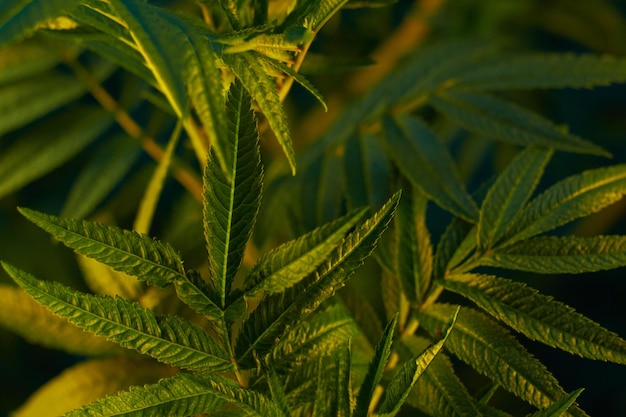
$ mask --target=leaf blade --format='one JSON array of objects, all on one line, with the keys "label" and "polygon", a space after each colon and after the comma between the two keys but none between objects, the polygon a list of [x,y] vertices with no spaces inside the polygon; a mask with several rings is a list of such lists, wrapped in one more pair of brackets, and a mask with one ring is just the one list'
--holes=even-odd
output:
[{"label": "leaf blade", "polygon": [[383,121],[384,142],[390,155],[401,171],[410,180],[413,185],[443,208],[473,223],[478,220],[478,210],[474,201],[467,193],[464,186],[461,182],[454,162],[447,149],[425,124],[416,118],[409,116],[399,116],[396,120],[386,116]]},{"label": "leaf blade", "polygon": [[22,290],[13,286],[0,285],[0,322],[4,328],[8,329],[31,343],[55,349],[61,349],[79,355],[102,355],[119,353],[122,349],[101,337],[86,333],[66,320],[54,315]]},{"label": "leaf blade", "polygon": [[432,274],[433,262],[431,241],[426,224],[426,213],[427,199],[416,189],[412,189],[410,185],[403,187],[405,191],[404,196],[399,205],[397,214],[394,218],[395,238],[395,270],[399,277],[405,294],[409,301],[421,304],[425,295],[429,288]]},{"label": "leaf blade", "polygon": [[450,319],[446,330],[442,339],[435,343],[418,356],[405,362],[405,363],[393,376],[389,384],[385,398],[378,411],[379,415],[384,416],[393,416],[399,412],[401,406],[405,401],[416,382],[422,375],[441,350],[444,344],[448,338],[458,316],[459,310],[457,310]]},{"label": "leaf blade", "polygon": [[588,170],[577,175],[571,176],[555,184],[530,202],[520,215],[516,217],[510,226],[503,245],[508,245],[550,230],[576,219],[593,213],[619,200],[626,192],[626,164]]},{"label": "leaf blade", "polygon": [[156,382],[160,378],[164,378],[172,375],[174,369],[163,365],[157,365],[152,361],[132,359],[123,357],[114,357],[112,358],[89,360],[70,367],[38,389],[13,415],[17,417],[37,416],[44,417],[60,416],[98,400],[106,395],[114,394],[131,386]]},{"label": "leaf blade", "polygon": [[86,415],[99,416],[146,416],[155,417],[163,415],[192,415],[197,413],[210,412],[222,406],[224,402],[217,398],[211,389],[205,386],[200,378],[192,374],[181,372],[169,378],[163,379],[156,384],[139,387],[135,386],[126,391],[121,392],[115,395],[103,398],[78,410],[66,414],[67,417],[81,417]]},{"label": "leaf blade", "polygon": [[507,101],[484,94],[449,90],[429,97],[429,101],[434,107],[460,126],[470,131],[483,135],[488,138],[521,145],[534,145],[553,148],[566,151],[610,157],[612,155],[599,146],[569,133],[563,128],[555,125],[550,121],[535,113]]},{"label": "leaf blade", "polygon": [[375,349],[374,355],[368,367],[368,370],[364,380],[359,389],[356,402],[356,406],[353,415],[355,417],[367,417],[374,390],[379,383],[382,377],[383,371],[391,353],[391,346],[396,325],[399,316],[397,312],[386,327]]},{"label": "leaf blade", "polygon": [[236,273],[241,263],[245,246],[251,235],[260,204],[263,171],[260,161],[257,126],[251,106],[249,97],[240,84],[234,83],[228,100],[230,132],[228,140],[231,149],[226,149],[227,171],[222,171],[214,153],[212,153],[206,166],[204,178],[204,227],[211,277],[218,293],[220,306],[224,307]]},{"label": "leaf blade", "polygon": [[159,8],[138,0],[114,2],[110,5],[125,24],[131,38],[144,59],[147,66],[153,74],[161,90],[170,103],[178,118],[184,118],[188,112],[184,81],[177,75],[181,73],[179,55],[181,50],[177,47],[182,43],[181,33],[174,26],[161,16]]},{"label": "leaf blade", "polygon": [[132,275],[153,285],[168,286],[185,275],[182,261],[174,249],[147,236],[113,227],[81,220],[66,219],[38,212],[25,208],[19,208],[20,213],[29,220],[49,233],[76,252],[105,264],[118,271]]},{"label": "leaf blade", "polygon": [[516,215],[518,210],[525,205],[536,187],[547,163],[548,163],[553,151],[530,147],[517,155],[509,165],[498,177],[483,201],[478,222],[478,246],[482,248],[492,246],[503,236],[510,222]]},{"label": "leaf blade", "polygon": [[31,275],[3,262],[2,265],[9,275],[30,295],[53,312],[86,330],[123,346],[151,356],[163,363],[188,369],[207,372],[228,369],[232,367],[227,355],[219,344],[213,340],[200,328],[176,316],[166,316],[160,319],[149,310],[120,298],[100,297],[76,292],[56,282],[39,281]]},{"label": "leaf blade", "polygon": [[[418,379],[414,388],[407,398],[407,404],[418,408],[429,415],[434,415],[444,417],[469,417],[480,415],[475,401],[459,378],[455,374],[450,359],[442,351],[428,367],[422,377]],[[403,335],[398,350],[402,357],[407,356],[412,357],[421,353],[428,347],[431,341],[411,334]]]},{"label": "leaf blade", "polygon": [[496,249],[479,260],[481,265],[546,274],[558,274],[569,273],[573,274],[613,269],[626,265],[626,236],[598,236],[585,238],[573,236],[560,237],[552,236],[530,238],[500,249]]},{"label": "leaf blade", "polygon": [[598,324],[576,312],[572,308],[538,292],[524,284],[493,276],[473,274],[452,275],[441,283],[445,288],[469,298],[490,314],[530,338],[574,354],[591,359],[605,360],[617,363],[626,363],[626,342],[613,333],[603,328]]},{"label": "leaf blade", "polygon": [[252,355],[264,356],[274,347],[280,338],[297,320],[310,314],[325,300],[334,294],[336,290],[343,287],[355,269],[368,257],[391,220],[397,206],[400,194],[396,193],[380,210],[349,234],[328,261],[319,266],[318,270],[300,284],[284,292],[263,299],[259,305],[243,323],[241,332],[237,340],[236,351],[239,362],[253,365]]},{"label": "leaf blade", "polygon": [[248,91],[267,119],[269,124],[284,152],[293,174],[295,175],[296,169],[296,162],[295,153],[287,119],[280,99],[272,83],[258,62],[253,51],[230,55],[231,59],[227,62],[230,68]]},{"label": "leaf blade", "polygon": [[541,88],[587,88],[626,81],[626,60],[619,57],[579,54],[536,53],[534,54],[521,54],[510,56],[500,56],[477,62],[465,69],[464,73],[455,78],[455,87],[470,90],[536,89]]},{"label": "leaf blade", "polygon": [[[506,330],[491,319],[476,310],[467,308],[462,310],[446,346],[448,350],[482,374],[488,377],[503,388],[536,407],[546,407],[566,395],[556,378]],[[425,329],[432,335],[437,334],[437,329],[444,325],[446,319],[456,306],[437,303],[421,311],[417,315]],[[575,415],[585,414],[578,410]]]},{"label": "leaf blade", "polygon": [[56,18],[78,6],[80,2],[76,0],[48,0],[44,1],[30,0],[6,0],[0,7],[0,47],[19,41],[26,37],[36,30],[37,25],[51,19]]},{"label": "leaf blade", "polygon": [[268,294],[278,293],[296,284],[302,279],[312,273],[340,243],[349,229],[355,226],[365,213],[366,209],[352,211],[341,218],[318,228],[295,240],[286,243],[263,255],[255,267],[246,278],[246,293],[251,296],[261,288]]}]

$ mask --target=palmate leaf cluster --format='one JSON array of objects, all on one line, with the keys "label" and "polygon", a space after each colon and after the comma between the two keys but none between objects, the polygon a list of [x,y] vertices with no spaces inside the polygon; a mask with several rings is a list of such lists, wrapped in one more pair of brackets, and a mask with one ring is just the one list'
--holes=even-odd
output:
[{"label": "palmate leaf cluster", "polygon": [[[91,157],[77,177],[59,216],[21,207],[19,213],[76,253],[89,293],[58,282],[42,280],[6,261],[1,266],[17,285],[0,285],[0,323],[32,342],[92,357],[66,370],[34,393],[15,416],[127,416],[255,415],[264,416],[391,416],[406,412],[437,416],[506,416],[511,410],[499,410],[490,399],[503,390],[527,403],[533,416],[587,415],[576,403],[583,387],[569,392],[522,343],[523,337],[589,359],[626,364],[626,341],[570,307],[518,280],[519,273],[574,274],[626,267],[626,236],[611,235],[584,237],[563,235],[558,228],[595,213],[620,200],[626,192],[626,165],[618,164],[583,171],[541,188],[542,177],[555,153],[569,152],[599,158],[612,156],[608,151],[510,99],[504,92],[556,88],[586,88],[626,82],[626,59],[590,54],[514,53],[494,42],[463,40],[429,44],[412,53],[337,117],[325,133],[297,155],[283,101],[295,81],[326,108],[322,95],[302,74],[310,46],[328,20],[346,8],[388,7],[388,1],[218,1],[212,2],[80,1],[8,0],[0,8],[0,197],[9,196],[85,153]],[[446,139],[444,123],[471,135],[513,146],[519,151],[498,174],[470,193]],[[177,200],[170,244],[150,237],[169,178],[179,183],[190,198]],[[114,225],[102,207],[124,204],[119,182],[143,186],[131,231]],[[452,216],[441,236],[431,236],[426,210],[436,205]],[[457,370],[461,362],[491,382],[487,393],[476,393]],[[313,54],[319,68],[336,71],[337,59]],[[135,169],[145,153],[157,163],[149,172]],[[276,143],[281,157],[272,159],[261,153]],[[362,59],[346,59],[347,69],[363,65]]]}]

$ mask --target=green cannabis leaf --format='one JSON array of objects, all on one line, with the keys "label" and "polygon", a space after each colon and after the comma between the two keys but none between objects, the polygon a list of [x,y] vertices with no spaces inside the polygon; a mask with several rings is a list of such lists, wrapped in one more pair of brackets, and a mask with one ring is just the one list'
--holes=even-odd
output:
[{"label": "green cannabis leaf", "polygon": [[[385,0],[223,0],[217,1],[71,0],[7,0],[0,2],[0,296],[3,371],[13,387],[0,400],[0,413],[23,417],[90,416],[396,416],[584,416],[608,412],[593,406],[612,407],[622,378],[609,372],[599,393],[597,375],[579,370],[582,388],[560,379],[556,354],[542,361],[524,337],[589,361],[605,361],[623,373],[626,350],[622,323],[593,310],[593,302],[613,302],[623,287],[616,277],[626,265],[626,238],[619,227],[626,187],[626,165],[617,138],[621,135],[619,89],[626,79],[624,12],[611,0],[558,4],[554,2],[396,2]],[[41,370],[61,370],[33,393],[24,393],[38,347],[67,351]],[[548,34],[552,40],[585,53],[535,51],[532,43]],[[557,277],[566,273],[594,290],[570,298]],[[601,270],[607,280],[588,279]]]}]

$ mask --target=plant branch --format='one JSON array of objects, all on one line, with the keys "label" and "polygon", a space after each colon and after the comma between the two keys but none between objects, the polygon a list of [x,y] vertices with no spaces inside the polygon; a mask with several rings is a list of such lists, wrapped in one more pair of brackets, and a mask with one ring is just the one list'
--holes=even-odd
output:
[{"label": "plant branch", "polygon": [[[86,85],[92,95],[104,109],[112,113],[119,126],[131,137],[138,140],[146,153],[152,157],[155,161],[160,162],[164,155],[164,151],[153,139],[146,135],[143,130],[134,120],[100,84],[98,80],[75,58],[66,56],[62,58],[64,62],[74,73],[78,79]],[[172,174],[175,179],[195,197],[198,201],[202,201],[202,184],[199,178],[194,173],[175,161],[172,161]]]}]

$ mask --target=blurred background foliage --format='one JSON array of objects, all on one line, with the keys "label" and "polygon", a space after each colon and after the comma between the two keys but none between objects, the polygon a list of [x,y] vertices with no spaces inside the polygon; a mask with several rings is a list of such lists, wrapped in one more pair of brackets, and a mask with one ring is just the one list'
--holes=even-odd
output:
[{"label": "blurred background foliage", "polygon": [[[303,153],[347,106],[403,61],[407,54],[427,44],[458,38],[494,39],[515,49],[585,52],[626,55],[626,2],[619,0],[402,0],[395,2],[380,0],[381,8],[347,9],[335,16],[321,31],[301,69],[328,100],[329,112],[325,112],[306,91],[295,85],[285,102],[297,152]],[[69,161],[28,184],[0,198],[0,258],[43,278],[64,282],[78,289],[86,289],[74,256],[20,216],[15,209],[19,205],[47,212],[108,222],[130,229],[136,209],[155,165],[152,159],[113,124]],[[515,100],[559,123],[568,125],[573,133],[597,143],[615,155],[611,163],[626,162],[626,85],[585,90],[554,90],[515,93]],[[622,336],[626,335],[624,269],[586,275],[545,277],[522,273],[515,277],[564,302]],[[591,362],[528,341],[528,347],[548,365],[567,391],[587,387],[578,403],[592,415],[626,415],[626,369],[619,365]],[[35,346],[10,332],[0,329],[0,415],[20,405],[37,387],[80,358]],[[318,219],[307,219],[307,213],[291,214],[296,206],[283,200],[290,181],[282,175],[285,161],[275,141],[265,138],[262,145],[267,172],[264,205],[255,240],[260,251],[304,229],[312,228]],[[168,181],[150,233],[173,244],[190,265],[203,264],[204,251],[199,204],[175,180]],[[509,145],[487,141],[441,123],[440,130],[447,133],[450,146],[470,191],[506,165],[518,149]],[[176,121],[147,95],[137,77],[116,69],[102,85],[160,145],[165,143]],[[573,225],[567,232],[587,236],[599,234],[626,234],[626,204],[625,200]],[[542,184],[549,184],[585,169],[608,164],[605,158],[558,152],[548,167]],[[449,215],[430,205],[428,223],[435,242],[449,219]],[[0,165],[3,154],[30,126],[0,135]],[[97,106],[91,96],[81,94],[66,106]],[[177,151],[180,160],[193,165],[192,149],[182,144]],[[158,1],[158,5],[194,9],[193,1]],[[379,279],[374,263],[360,270],[365,279]],[[333,57],[333,71],[320,67],[321,55]],[[468,371],[467,378],[474,379],[473,389],[480,390],[485,381]],[[85,189],[100,189],[92,202],[85,202]],[[51,69],[62,74],[71,74],[61,63],[51,62]],[[509,396],[500,393],[495,405],[506,409]],[[85,64],[102,65],[98,58],[87,54],[82,58]],[[325,214],[333,218],[341,209],[340,204]],[[107,187],[94,186],[101,178],[108,178]],[[291,225],[287,218],[297,218],[305,224]],[[10,280],[0,271],[0,283]],[[325,186],[334,187],[332,174]],[[364,285],[364,296],[373,297]],[[63,106],[52,112],[63,112]]]}]

